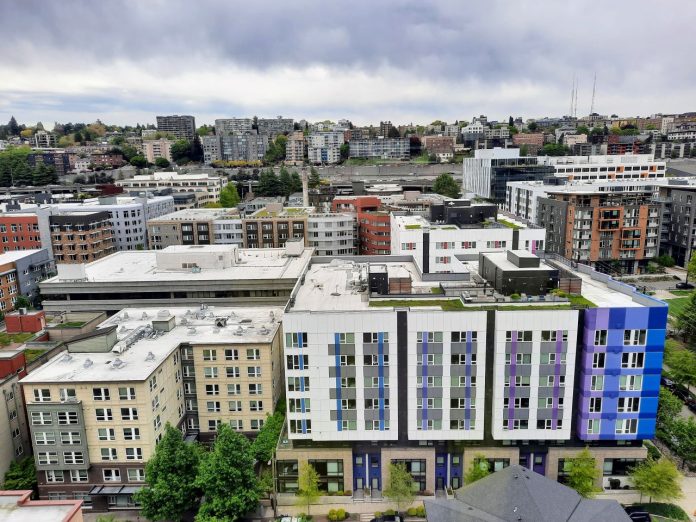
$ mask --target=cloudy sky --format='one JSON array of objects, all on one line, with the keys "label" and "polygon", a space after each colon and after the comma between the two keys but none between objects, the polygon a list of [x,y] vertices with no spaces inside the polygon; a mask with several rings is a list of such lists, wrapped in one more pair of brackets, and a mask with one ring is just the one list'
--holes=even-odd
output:
[{"label": "cloudy sky", "polygon": [[483,113],[494,119],[568,114],[573,74],[578,76],[578,116],[589,113],[594,72],[598,75],[595,110],[603,114],[638,115],[696,110],[696,66],[692,58],[696,43],[696,4],[693,0],[582,2],[527,0],[441,0],[354,0],[234,1],[170,0],[48,1],[0,2],[0,29],[2,52],[0,59],[0,123],[12,115],[25,124],[96,120],[119,124],[154,122],[156,114],[194,114],[199,125],[219,117],[280,115],[315,120],[348,118],[360,125],[386,119],[401,123],[464,119]]}]

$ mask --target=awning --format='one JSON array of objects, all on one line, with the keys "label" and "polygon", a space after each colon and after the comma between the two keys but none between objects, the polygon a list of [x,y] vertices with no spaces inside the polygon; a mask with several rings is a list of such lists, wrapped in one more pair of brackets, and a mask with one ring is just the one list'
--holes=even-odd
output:
[{"label": "awning", "polygon": [[95,486],[89,491],[89,495],[131,495],[142,489],[142,486]]}]

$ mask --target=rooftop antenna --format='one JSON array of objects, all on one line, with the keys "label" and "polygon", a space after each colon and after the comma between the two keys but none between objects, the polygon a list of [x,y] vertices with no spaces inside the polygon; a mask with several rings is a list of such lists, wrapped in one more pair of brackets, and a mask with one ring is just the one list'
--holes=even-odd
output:
[{"label": "rooftop antenna", "polygon": [[574,97],[575,95],[574,104],[573,117],[577,119],[577,104],[578,86],[579,82],[576,77]]},{"label": "rooftop antenna", "polygon": [[569,110],[569,117],[572,117],[573,113],[573,109],[575,94],[575,85],[576,81],[575,74],[573,74],[571,89],[570,107]]},{"label": "rooftop antenna", "polygon": [[590,113],[590,115],[594,114],[595,95],[596,91],[596,71],[594,74],[593,86]]}]

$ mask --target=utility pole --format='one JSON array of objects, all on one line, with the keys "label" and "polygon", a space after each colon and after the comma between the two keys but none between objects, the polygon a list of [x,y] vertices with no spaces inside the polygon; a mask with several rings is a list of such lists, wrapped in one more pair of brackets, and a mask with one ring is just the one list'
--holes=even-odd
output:
[{"label": "utility pole", "polygon": [[596,71],[594,74],[593,86],[590,113],[590,115],[595,113],[594,112],[595,97],[596,89]]}]

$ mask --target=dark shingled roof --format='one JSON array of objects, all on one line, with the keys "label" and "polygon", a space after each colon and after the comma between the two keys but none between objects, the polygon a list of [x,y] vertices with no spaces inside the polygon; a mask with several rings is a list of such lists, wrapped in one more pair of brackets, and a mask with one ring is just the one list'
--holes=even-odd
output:
[{"label": "dark shingled roof", "polygon": [[455,492],[455,500],[433,499],[424,500],[428,522],[588,522],[592,521],[613,522],[627,522],[631,520],[617,501],[586,499],[582,497],[574,490],[521,466],[511,465]]}]

